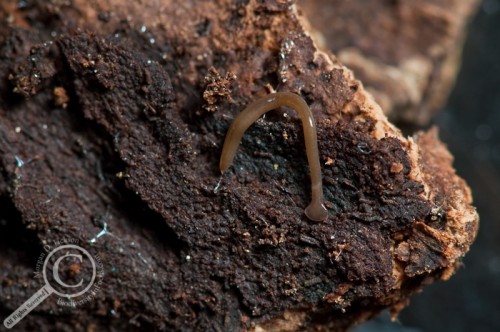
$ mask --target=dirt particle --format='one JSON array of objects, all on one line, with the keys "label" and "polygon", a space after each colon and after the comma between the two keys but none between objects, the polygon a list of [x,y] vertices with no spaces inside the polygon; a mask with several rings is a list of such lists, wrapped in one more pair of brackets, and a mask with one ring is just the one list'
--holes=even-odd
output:
[{"label": "dirt particle", "polygon": [[212,112],[216,111],[221,103],[224,101],[231,103],[234,101],[231,97],[232,89],[232,85],[236,78],[236,75],[228,71],[223,77],[214,67],[211,67],[205,77],[205,82],[206,86],[203,94],[203,98],[205,101],[204,107],[207,111]]},{"label": "dirt particle", "polygon": [[329,157],[327,157],[327,162],[326,160],[325,165],[329,165],[327,166],[333,165],[335,164],[335,160],[333,158]]},{"label": "dirt particle", "polygon": [[404,168],[403,164],[398,162],[399,163],[392,163],[390,170],[391,173],[395,174],[400,173],[403,169]]},{"label": "dirt particle", "polygon": [[54,101],[54,102],[56,106],[60,106],[64,108],[66,108],[68,104],[69,100],[69,98],[66,91],[63,87],[56,87],[53,89]]}]

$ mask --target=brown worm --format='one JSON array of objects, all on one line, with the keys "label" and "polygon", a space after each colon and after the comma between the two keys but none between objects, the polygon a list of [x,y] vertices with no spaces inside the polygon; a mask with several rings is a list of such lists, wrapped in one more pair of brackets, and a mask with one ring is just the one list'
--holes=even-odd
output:
[{"label": "brown worm", "polygon": [[298,113],[303,125],[306,152],[310,170],[311,184],[311,202],[305,210],[306,217],[314,221],[322,221],[326,219],[328,215],[327,210],[323,204],[322,178],[317,141],[316,126],[313,116],[307,104],[299,95],[288,92],[280,92],[270,94],[253,102],[244,109],[233,121],[227,133],[223,147],[220,162],[220,170],[223,174],[231,165],[243,135],[248,128],[259,118],[265,113],[281,106],[286,106],[292,108]]}]

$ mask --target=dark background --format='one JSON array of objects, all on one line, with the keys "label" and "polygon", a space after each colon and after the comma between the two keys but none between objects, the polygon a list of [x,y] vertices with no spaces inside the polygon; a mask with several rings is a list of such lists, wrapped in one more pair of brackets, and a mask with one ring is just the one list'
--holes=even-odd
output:
[{"label": "dark background", "polygon": [[470,251],[463,260],[463,266],[448,282],[442,282],[426,287],[422,293],[413,297],[410,304],[399,316],[399,322],[390,323],[387,314],[357,328],[355,332],[368,332],[401,331],[408,332],[479,331],[483,332],[500,331],[500,0],[484,0],[477,15],[471,23],[463,54],[463,64],[455,85],[447,104],[439,115],[434,119],[433,124],[440,128],[440,136],[455,157],[454,165],[459,175],[465,179],[472,189],[475,205],[480,216],[480,227],[478,236]]}]

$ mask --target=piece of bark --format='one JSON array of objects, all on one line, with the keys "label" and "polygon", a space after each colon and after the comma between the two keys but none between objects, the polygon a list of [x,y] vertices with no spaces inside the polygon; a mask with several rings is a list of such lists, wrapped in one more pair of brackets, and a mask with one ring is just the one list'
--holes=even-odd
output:
[{"label": "piece of bark", "polygon": [[[105,270],[102,288],[94,300],[79,308],[57,310],[57,296],[49,298],[21,322],[26,329],[57,330],[219,330],[290,331],[312,329],[342,331],[371,317],[384,308],[401,309],[411,295],[433,280],[449,278],[476,235],[478,220],[467,185],[454,173],[450,156],[433,131],[404,139],[347,68],[316,48],[297,15],[296,7],[289,1],[150,1],[74,1],[27,2],[24,8],[15,7],[16,1],[5,1],[0,8],[0,92],[0,129],[1,203],[9,207],[4,217],[6,230],[29,240],[29,246],[10,246],[9,257],[1,251],[0,311],[7,315],[40,287],[39,280],[32,280],[33,265],[20,263],[14,258],[42,250],[43,244],[74,237],[100,257]],[[224,177],[218,193],[213,192],[219,178],[218,159],[223,139],[231,119],[252,100],[273,89],[299,93],[309,102],[316,119],[329,220],[323,223],[310,222],[302,212],[309,198],[308,170],[300,124],[294,112],[278,110],[257,123],[247,132],[230,173]],[[214,92],[214,72],[236,79],[221,83],[225,92],[210,102],[213,111],[207,111],[206,91]],[[95,239],[105,224],[110,234]]]},{"label": "piece of bark", "polygon": [[315,30],[314,36],[321,48],[330,50],[348,67],[353,70],[357,78],[361,80],[366,88],[374,97],[391,121],[419,126],[426,125],[434,114],[443,106],[453,85],[459,68],[463,42],[465,38],[467,24],[479,5],[479,0],[451,0],[397,1],[379,0],[371,1],[321,0],[307,1],[299,1],[299,6]]}]

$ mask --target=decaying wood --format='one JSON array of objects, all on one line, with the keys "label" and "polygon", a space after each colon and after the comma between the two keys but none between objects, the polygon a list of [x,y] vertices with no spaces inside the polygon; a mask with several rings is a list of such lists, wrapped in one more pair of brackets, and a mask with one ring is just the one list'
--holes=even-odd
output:
[{"label": "decaying wood", "polygon": [[304,13],[313,28],[315,39],[320,46],[333,52],[344,64],[355,72],[356,76],[373,96],[390,120],[407,125],[418,126],[427,125],[432,117],[444,104],[456,78],[460,63],[462,46],[465,38],[467,23],[479,5],[479,0],[451,0],[397,1],[377,0],[368,2],[361,0],[323,0],[307,1],[299,1],[299,7]]},{"label": "decaying wood", "polygon": [[[433,280],[449,278],[475,237],[478,220],[467,185],[453,172],[451,156],[433,131],[406,138],[392,125],[350,70],[315,46],[293,2],[285,1],[38,1],[19,8],[17,0],[0,4],[0,195],[3,247],[0,253],[2,280],[0,284],[1,312],[8,315],[41,285],[32,278],[32,263],[45,244],[72,237],[101,258],[105,272],[102,288],[94,300],[79,308],[58,308],[56,296],[49,298],[21,322],[25,328],[72,330],[212,330],[294,331],[303,329],[342,330],[370,318],[384,308],[401,309],[411,295]],[[308,171],[299,121],[290,110],[280,109],[257,122],[245,137],[233,167],[215,194],[213,189],[219,178],[218,161],[224,136],[232,118],[252,100],[273,90],[294,92],[304,97],[316,118],[329,219],[323,223],[311,222],[302,214],[309,198]],[[105,224],[108,234],[97,238]]]}]

